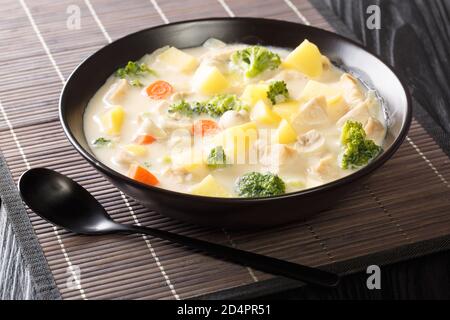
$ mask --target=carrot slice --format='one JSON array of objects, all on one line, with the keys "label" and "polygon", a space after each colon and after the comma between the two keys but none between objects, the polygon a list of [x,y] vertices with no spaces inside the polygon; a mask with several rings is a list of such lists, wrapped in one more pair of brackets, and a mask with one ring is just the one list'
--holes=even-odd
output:
[{"label": "carrot slice", "polygon": [[157,80],[151,84],[146,88],[146,92],[149,97],[155,99],[163,99],[170,95],[173,91],[173,87],[167,82],[162,80]]},{"label": "carrot slice", "polygon": [[218,124],[214,121],[213,120],[203,119],[204,120],[199,120],[194,123],[192,127],[192,134],[196,135],[200,135],[202,136],[215,133],[219,128]]},{"label": "carrot slice", "polygon": [[136,143],[142,145],[150,144],[154,142],[157,139],[151,135],[146,134],[142,134],[142,135],[137,136],[134,141]]},{"label": "carrot slice", "polygon": [[159,184],[159,180],[150,172],[143,167],[137,164],[132,164],[129,169],[128,174],[129,177],[139,182],[153,186]]}]

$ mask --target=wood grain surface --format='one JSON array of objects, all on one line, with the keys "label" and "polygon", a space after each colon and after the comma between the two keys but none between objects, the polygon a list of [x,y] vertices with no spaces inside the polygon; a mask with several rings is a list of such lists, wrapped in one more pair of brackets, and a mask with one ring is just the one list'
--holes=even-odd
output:
[{"label": "wood grain surface", "polygon": [[[414,123],[408,138],[396,155],[364,185],[359,185],[333,209],[323,213],[306,222],[252,233],[207,229],[173,221],[143,207],[114,188],[77,154],[65,138],[57,118],[57,105],[59,93],[70,72],[85,57],[109,42],[129,33],[149,26],[192,18],[211,16],[253,16],[268,17],[316,25],[328,29],[332,28],[308,1],[303,0],[291,1],[215,1],[187,0],[181,8],[178,1],[110,1],[102,0],[68,1],[19,1],[7,0],[3,6],[0,33],[0,110],[0,145],[14,180],[28,167],[46,166],[67,174],[79,182],[98,198],[116,220],[126,223],[139,223],[313,266],[345,266],[345,262],[450,234],[449,197],[450,162],[445,154],[418,123]],[[160,240],[137,236],[118,237],[110,236],[91,238],[78,236],[50,226],[29,211],[29,216],[60,292],[65,299],[183,299],[261,283],[274,277],[253,270],[220,261]],[[74,4],[82,10],[81,29],[66,29],[67,7]],[[357,267],[341,267],[340,272],[355,272]],[[69,277],[79,281],[73,286],[67,286]]]}]

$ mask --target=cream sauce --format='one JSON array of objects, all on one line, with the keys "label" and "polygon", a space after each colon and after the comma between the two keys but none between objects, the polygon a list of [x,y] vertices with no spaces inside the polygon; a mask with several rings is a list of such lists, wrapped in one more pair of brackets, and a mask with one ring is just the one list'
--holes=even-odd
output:
[{"label": "cream sauce", "polygon": [[[203,164],[212,147],[217,146],[217,138],[214,134],[201,139],[195,139],[194,148],[190,149],[192,138],[190,133],[192,122],[198,119],[214,119],[207,115],[196,116],[192,119],[184,117],[177,118],[167,112],[168,105],[183,99],[190,101],[204,101],[212,96],[193,90],[193,80],[197,67],[188,72],[180,72],[178,67],[157,58],[167,47],[159,49],[139,60],[155,71],[157,75],[147,75],[139,79],[144,87],[133,87],[113,74],[90,100],[84,115],[84,129],[87,140],[92,143],[92,151],[98,159],[109,167],[126,175],[131,163],[139,163],[159,179],[158,187],[186,193],[210,173],[230,196],[237,196],[234,191],[236,180],[245,173],[253,171],[264,172],[269,171],[279,175],[286,183],[286,193],[323,184],[345,176],[355,171],[340,169],[339,160],[342,149],[340,142],[340,118],[345,117],[363,122],[369,135],[381,146],[386,127],[381,105],[365,87],[351,77],[343,76],[344,72],[332,65],[324,58],[324,70],[321,76],[313,81],[331,88],[329,92],[340,92],[344,100],[336,104],[345,110],[335,111],[326,106],[334,101],[332,96],[326,97],[325,108],[329,112],[322,115],[314,105],[320,104],[320,99],[314,103],[302,100],[309,79],[300,72],[283,68],[266,71],[254,78],[246,79],[228,61],[229,53],[247,46],[243,44],[226,45],[218,41],[211,41],[205,46],[181,50],[196,59],[201,67],[215,65],[230,83],[224,93],[232,93],[240,97],[248,84],[270,83],[275,80],[286,81],[291,100],[298,101],[296,109],[306,111],[298,123],[291,114],[287,119],[298,134],[297,141],[284,144],[264,141],[265,134],[273,138],[278,125],[261,124],[257,120],[258,139],[251,142],[250,152],[254,152],[257,159],[254,163],[231,164],[224,168],[212,169]],[[164,130],[165,135],[158,138],[153,143],[136,148],[133,142],[145,119],[151,119],[154,125]],[[173,95],[163,100],[156,100],[148,97],[144,88],[156,80],[166,80],[173,88]],[[104,121],[105,114],[119,104],[123,108],[125,115],[118,134],[109,134]],[[100,137],[113,141],[105,146],[95,146],[93,142]],[[288,50],[270,47],[283,59],[289,54]],[[250,117],[244,113],[243,122],[253,120],[253,112],[249,111]],[[304,106],[308,104],[312,105],[311,112]],[[272,109],[278,112],[277,104]],[[216,118],[216,122],[224,123]]]}]

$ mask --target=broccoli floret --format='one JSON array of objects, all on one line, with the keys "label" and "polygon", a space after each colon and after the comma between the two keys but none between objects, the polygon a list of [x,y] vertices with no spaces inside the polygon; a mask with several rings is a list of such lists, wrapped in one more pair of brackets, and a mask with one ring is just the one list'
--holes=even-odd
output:
[{"label": "broccoli floret", "polygon": [[209,168],[210,167],[215,169],[217,168],[221,168],[226,166],[226,156],[224,152],[224,150],[222,146],[217,146],[211,150],[206,161]]},{"label": "broccoli floret", "polygon": [[255,77],[262,72],[268,69],[275,69],[281,64],[281,60],[279,55],[270,51],[266,48],[259,46],[251,46],[241,50],[239,50],[233,53],[231,57],[232,62],[243,70],[245,71],[245,76],[249,78]]},{"label": "broccoli floret", "polygon": [[276,81],[272,83],[271,83],[267,92],[267,97],[271,100],[272,104],[275,104],[283,102],[289,99],[289,94],[286,83],[283,81]]},{"label": "broccoli floret", "polygon": [[227,111],[232,110],[239,111],[243,109],[247,109],[247,107],[241,103],[241,101],[233,94],[221,94],[223,95],[218,95],[209,100],[205,104],[206,112],[213,117],[219,117]]},{"label": "broccoli floret", "polygon": [[362,125],[360,122],[347,120],[343,127],[341,135],[341,143],[344,148],[341,161],[341,166],[343,169],[356,168],[365,165],[381,151],[381,147],[375,144],[373,140],[366,139],[366,134]]},{"label": "broccoli floret", "polygon": [[223,94],[215,96],[209,100],[202,102],[187,102],[183,100],[179,102],[173,104],[169,107],[168,112],[171,113],[178,113],[187,116],[191,116],[203,114],[207,114],[213,117],[219,117],[225,112],[230,110],[234,110],[238,111],[243,109],[247,110],[247,106],[244,105],[235,95],[231,94]]},{"label": "broccoli floret", "polygon": [[123,79],[127,79],[130,85],[140,87],[144,85],[141,82],[137,77],[143,76],[146,74],[156,75],[156,72],[152,69],[149,68],[146,64],[129,61],[125,67],[120,68],[116,71],[115,76]]},{"label": "broccoli floret", "polygon": [[240,197],[264,197],[280,195],[285,193],[285,184],[281,178],[276,175],[272,173],[268,173],[250,172],[240,177],[237,182],[236,186],[236,190]]},{"label": "broccoli floret", "polygon": [[205,105],[205,103],[199,102],[188,102],[184,100],[177,102],[169,106],[168,111],[170,113],[178,113],[178,114],[186,116],[191,117],[195,115],[199,115],[207,112]]},{"label": "broccoli floret", "polygon": [[181,101],[174,103],[173,104],[169,106],[168,111],[170,113],[177,113],[181,115],[188,116],[192,116],[194,115],[194,111],[190,103],[186,102],[185,100],[181,100]]}]

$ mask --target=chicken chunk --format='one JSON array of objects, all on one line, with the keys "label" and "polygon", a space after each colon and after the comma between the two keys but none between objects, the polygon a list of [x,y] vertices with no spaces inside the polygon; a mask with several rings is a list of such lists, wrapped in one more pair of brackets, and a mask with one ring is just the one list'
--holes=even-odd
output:
[{"label": "chicken chunk", "polygon": [[360,104],[349,111],[337,121],[336,125],[339,127],[343,126],[347,120],[357,121],[365,125],[371,115],[370,116],[368,105],[373,102],[371,102],[370,99],[366,99],[366,100],[360,103]]},{"label": "chicken chunk", "polygon": [[171,102],[174,102],[186,99],[187,98],[192,95],[193,95],[193,92],[191,91],[180,91],[172,94],[169,99],[170,99]]},{"label": "chicken chunk", "polygon": [[304,132],[306,127],[307,128],[311,126],[321,125],[327,123],[329,119],[327,112],[327,104],[326,100],[324,96],[320,96],[311,99],[300,107],[298,112],[293,115],[291,120],[293,128],[299,133]]},{"label": "chicken chunk", "polygon": [[279,174],[281,170],[285,168],[294,162],[298,154],[295,149],[284,144],[275,144],[273,145],[267,145],[263,147],[260,151],[260,161],[261,165],[267,168],[271,172]]},{"label": "chicken chunk", "polygon": [[144,117],[142,120],[137,132],[137,135],[149,134],[158,139],[166,138],[167,134],[162,128],[161,128],[157,125],[155,123],[150,117]]},{"label": "chicken chunk", "polygon": [[220,118],[219,122],[219,126],[223,129],[229,128],[235,126],[243,124],[249,121],[249,117],[248,112],[244,110],[238,111],[233,110],[229,110],[224,113]]},{"label": "chicken chunk", "polygon": [[337,175],[338,170],[337,161],[336,157],[330,154],[329,154],[319,160],[319,161],[316,165],[312,167],[312,172],[311,170],[312,175],[318,177],[320,180],[325,181],[329,181],[329,180],[337,178],[338,173]]},{"label": "chicken chunk", "polygon": [[346,101],[349,105],[355,106],[357,105],[364,100],[364,96],[362,92],[359,88],[358,82],[354,77],[347,73],[345,73],[341,76],[340,81],[341,87],[343,90],[343,94]]},{"label": "chicken chunk", "polygon": [[369,117],[364,129],[367,135],[367,138],[374,141],[377,145],[381,145],[386,133],[386,129],[381,123],[381,122],[371,117]]},{"label": "chicken chunk", "polygon": [[126,79],[120,79],[119,81],[113,84],[107,94],[107,98],[111,103],[115,104],[119,104],[127,92],[129,88],[129,87],[128,83]]}]

